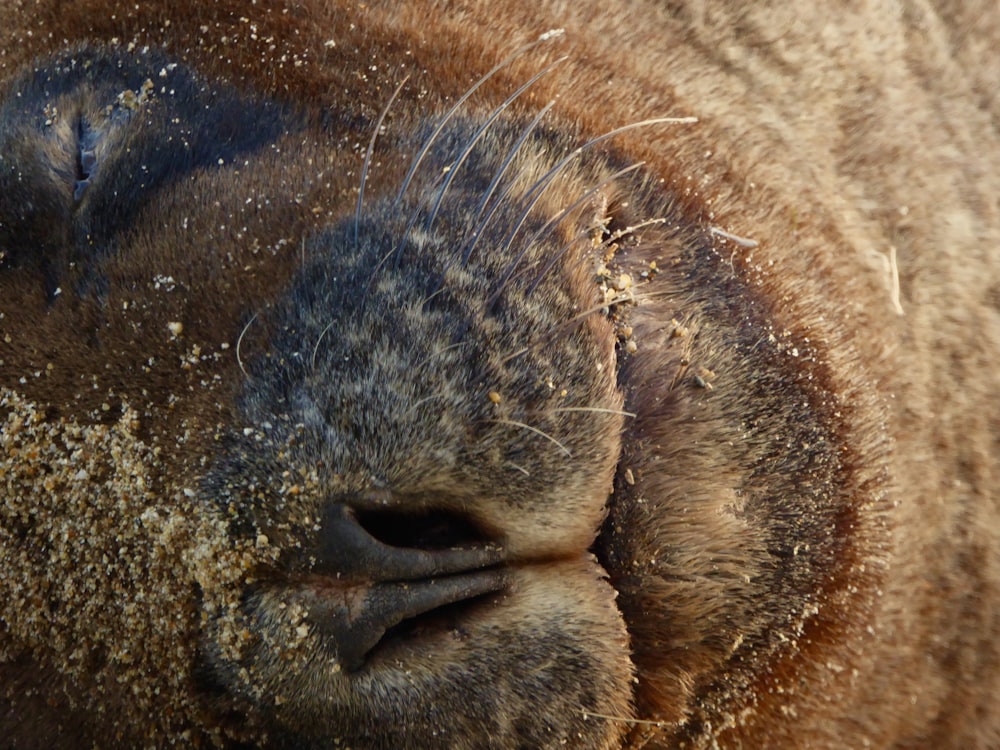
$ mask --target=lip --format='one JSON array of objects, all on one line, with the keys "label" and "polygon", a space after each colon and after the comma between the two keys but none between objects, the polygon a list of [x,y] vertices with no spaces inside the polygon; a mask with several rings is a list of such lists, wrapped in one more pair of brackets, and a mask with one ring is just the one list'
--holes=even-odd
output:
[{"label": "lip", "polygon": [[[211,666],[220,690],[255,701],[262,720],[276,732],[301,731],[320,748],[336,737],[352,746],[403,747],[405,737],[413,748],[451,745],[447,737],[476,737],[495,728],[494,716],[538,725],[567,738],[613,730],[578,715],[581,709],[630,718],[634,673],[631,666],[628,634],[609,582],[594,557],[584,554],[571,558],[523,561],[428,581],[375,584],[310,573],[262,581],[244,604],[250,636],[235,663],[222,654]],[[507,747],[548,746],[534,729],[527,743],[520,729],[499,727]],[[551,729],[554,722],[568,721],[572,729]],[[388,598],[387,613],[377,611],[383,595]]]},{"label": "lip", "polygon": [[[423,580],[352,584],[327,579],[313,580],[299,590],[300,600],[307,610],[313,632],[336,649],[338,662],[349,672],[361,670],[380,651],[393,640],[391,636],[400,625],[410,625],[412,632],[436,632],[456,621],[455,605],[470,604],[486,595],[503,591],[510,583],[510,574],[503,567]],[[447,610],[453,617],[443,617]]]}]

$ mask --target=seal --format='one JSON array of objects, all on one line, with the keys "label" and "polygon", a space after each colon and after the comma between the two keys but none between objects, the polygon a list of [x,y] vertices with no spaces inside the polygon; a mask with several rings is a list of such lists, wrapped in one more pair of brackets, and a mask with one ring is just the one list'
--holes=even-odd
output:
[{"label": "seal", "polygon": [[962,13],[877,8],[814,31],[789,10],[653,3],[560,7],[509,0],[458,7],[338,3],[198,5],[44,0],[0,8],[0,597],[0,732],[9,747],[439,748],[994,747],[999,743],[1000,528],[996,498],[1000,343],[997,101],[988,76],[990,8],[972,25]]}]

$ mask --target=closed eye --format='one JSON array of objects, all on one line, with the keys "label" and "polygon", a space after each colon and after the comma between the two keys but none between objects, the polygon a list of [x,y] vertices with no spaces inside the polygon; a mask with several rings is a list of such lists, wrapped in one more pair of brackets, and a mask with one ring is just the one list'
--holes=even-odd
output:
[{"label": "closed eye", "polygon": [[76,179],[73,196],[75,203],[80,203],[87,188],[91,185],[97,164],[97,160],[95,152],[99,134],[91,126],[86,117],[81,116],[78,120],[76,128],[77,136],[77,150]]}]

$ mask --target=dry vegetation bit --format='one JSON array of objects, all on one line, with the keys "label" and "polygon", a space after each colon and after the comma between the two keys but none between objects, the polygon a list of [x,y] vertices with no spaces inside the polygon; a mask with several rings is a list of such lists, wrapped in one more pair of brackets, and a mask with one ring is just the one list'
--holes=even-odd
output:
[{"label": "dry vegetation bit", "polygon": [[[45,421],[44,411],[3,387],[0,396],[0,593],[5,605],[5,618],[0,629],[0,660],[28,656],[41,666],[51,666],[80,688],[81,701],[129,689],[128,714],[108,717],[109,726],[142,726],[148,738],[180,734],[171,730],[197,719],[199,708],[190,704],[191,665],[201,617],[232,610],[255,556],[267,553],[236,545],[197,500],[180,491],[166,501],[159,500],[155,477],[162,468],[152,450],[135,436],[137,413],[126,409],[116,425],[84,424],[65,419]],[[16,705],[23,697],[13,692],[4,698]],[[203,615],[195,605],[195,592],[201,592]]]}]

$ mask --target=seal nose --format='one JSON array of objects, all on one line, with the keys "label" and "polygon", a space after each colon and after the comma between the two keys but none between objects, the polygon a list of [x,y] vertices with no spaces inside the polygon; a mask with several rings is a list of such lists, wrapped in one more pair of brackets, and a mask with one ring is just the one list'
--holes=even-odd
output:
[{"label": "seal nose", "polygon": [[[316,572],[335,573],[340,578],[357,579],[378,582],[418,580],[488,568],[504,561],[503,551],[498,545],[491,543],[469,543],[443,548],[429,548],[436,540],[448,540],[445,535],[427,533],[428,525],[418,519],[398,518],[395,524],[397,530],[402,527],[404,535],[420,546],[406,547],[382,542],[363,527],[356,513],[346,505],[338,503],[327,507],[322,518]],[[371,524],[386,527],[371,516]]]},{"label": "seal nose", "polygon": [[[323,516],[315,572],[336,575],[336,594],[324,598],[310,607],[317,629],[336,644],[339,662],[348,670],[357,670],[363,666],[368,655],[394,626],[441,608],[502,590],[510,583],[507,573],[500,565],[505,557],[502,549],[493,543],[471,543],[443,548],[416,548],[396,546],[379,540],[362,525],[355,511],[342,503],[328,506]],[[410,518],[412,537],[426,544],[445,537],[427,531],[437,523],[428,524]],[[391,526],[395,534],[408,523],[404,519]]]}]

